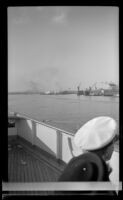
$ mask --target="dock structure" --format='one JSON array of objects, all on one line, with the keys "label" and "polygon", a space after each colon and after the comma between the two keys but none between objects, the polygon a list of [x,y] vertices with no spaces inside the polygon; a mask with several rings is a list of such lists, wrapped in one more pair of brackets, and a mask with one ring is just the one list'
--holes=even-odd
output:
[{"label": "dock structure", "polygon": [[114,84],[116,83],[110,82],[111,83],[105,82],[96,83],[98,82],[95,83],[91,86],[90,87],[85,89],[86,90],[80,90],[80,83],[79,86],[77,88],[77,93],[78,97],[79,95],[92,96],[112,96],[119,97],[119,89],[118,85]]}]

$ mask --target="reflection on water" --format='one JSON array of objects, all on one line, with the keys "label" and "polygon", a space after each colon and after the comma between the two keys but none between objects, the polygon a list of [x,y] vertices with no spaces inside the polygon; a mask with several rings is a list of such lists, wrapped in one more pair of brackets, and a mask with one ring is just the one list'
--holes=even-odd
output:
[{"label": "reflection on water", "polygon": [[85,123],[89,120],[95,117],[100,116],[108,116],[112,117],[118,121],[119,121],[119,99],[118,97],[114,97],[92,96],[86,96],[68,95],[9,95],[8,100],[8,104],[10,112],[11,111],[19,112],[39,121],[43,121],[47,123],[62,129],[75,133],[78,128],[79,128]]}]

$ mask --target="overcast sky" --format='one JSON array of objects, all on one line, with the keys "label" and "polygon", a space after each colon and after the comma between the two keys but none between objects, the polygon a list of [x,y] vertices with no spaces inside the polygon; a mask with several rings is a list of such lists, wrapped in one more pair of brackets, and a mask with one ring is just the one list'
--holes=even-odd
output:
[{"label": "overcast sky", "polygon": [[8,85],[9,91],[16,91],[34,89],[45,90],[73,89],[77,89],[77,85],[81,82],[81,90],[92,85],[96,82],[108,82],[112,81],[118,84],[119,78],[119,63],[118,56],[119,58],[118,33],[118,19],[119,11],[117,7],[63,7],[9,7],[8,10]]}]

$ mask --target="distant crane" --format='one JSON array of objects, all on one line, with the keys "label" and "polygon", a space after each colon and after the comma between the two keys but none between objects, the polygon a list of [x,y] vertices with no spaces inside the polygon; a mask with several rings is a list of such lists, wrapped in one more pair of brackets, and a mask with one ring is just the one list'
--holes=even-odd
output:
[{"label": "distant crane", "polygon": [[77,87],[77,91],[78,89],[77,94],[79,96],[83,94],[83,90],[82,92],[80,89],[81,81]]},{"label": "distant crane", "polygon": [[97,89],[96,84],[98,83],[96,82],[92,85],[91,89],[93,89],[95,86],[95,89]]},{"label": "distant crane", "polygon": [[81,81],[77,87],[78,91],[80,90],[81,83]]}]

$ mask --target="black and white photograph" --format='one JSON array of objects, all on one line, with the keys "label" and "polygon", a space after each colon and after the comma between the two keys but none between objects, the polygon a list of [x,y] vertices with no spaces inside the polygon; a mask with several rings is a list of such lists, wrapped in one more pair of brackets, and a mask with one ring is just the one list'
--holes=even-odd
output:
[{"label": "black and white photograph", "polygon": [[121,190],[119,175],[119,8],[115,6],[13,6],[9,6],[7,10],[8,72],[8,178],[7,187],[10,194],[15,192],[28,192],[28,194],[55,195],[75,194],[94,195],[105,193],[109,195],[118,195],[118,191]]}]

